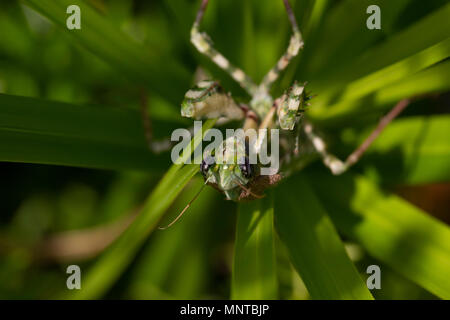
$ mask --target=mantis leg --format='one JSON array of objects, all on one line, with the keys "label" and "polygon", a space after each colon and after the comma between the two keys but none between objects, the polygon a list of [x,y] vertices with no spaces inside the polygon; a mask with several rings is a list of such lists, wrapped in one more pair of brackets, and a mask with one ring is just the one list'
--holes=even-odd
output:
[{"label": "mantis leg", "polygon": [[266,75],[263,79],[260,88],[261,91],[268,92],[271,86],[278,78],[280,74],[289,64],[292,59],[297,55],[299,51],[304,45],[301,33],[298,27],[295,16],[289,3],[288,0],[283,0],[292,28],[293,34],[291,37],[289,45],[286,51],[282,56],[277,63]]},{"label": "mantis leg", "polygon": [[202,80],[187,92],[181,106],[181,116],[197,119],[208,118],[222,118],[226,120],[242,120],[245,116],[245,112],[233,99],[229,93],[225,93],[223,89],[217,81],[206,80]]},{"label": "mantis leg", "polygon": [[304,130],[316,150],[320,155],[324,164],[330,169],[333,174],[338,175],[343,173],[349,169],[353,165],[358,162],[361,157],[373,142],[390,122],[397,116],[409,105],[410,101],[406,99],[399,101],[392,110],[380,120],[377,126],[374,130],[354,152],[347,157],[345,161],[342,161],[335,156],[329,153],[326,149],[325,142],[314,132],[313,127],[309,122],[306,122],[304,126]]},{"label": "mantis leg", "polygon": [[202,3],[197,15],[196,19],[191,29],[191,41],[198,51],[208,57],[217,65],[224,70],[244,89],[252,96],[257,92],[257,87],[249,76],[247,75],[240,69],[231,64],[224,56],[213,47],[212,42],[207,34],[199,31],[199,26],[208,4],[209,0],[202,0]]},{"label": "mantis leg", "polygon": [[153,133],[152,124],[147,110],[148,104],[148,96],[146,92],[142,88],[141,93],[140,105],[141,114],[147,145],[150,150],[155,153],[159,153],[170,150],[172,143],[169,138],[161,141],[155,141],[153,138]]}]

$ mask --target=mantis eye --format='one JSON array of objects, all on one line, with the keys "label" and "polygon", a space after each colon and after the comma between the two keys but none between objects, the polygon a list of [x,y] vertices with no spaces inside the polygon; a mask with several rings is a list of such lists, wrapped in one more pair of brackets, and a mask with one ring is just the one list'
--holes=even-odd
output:
[{"label": "mantis eye", "polygon": [[240,169],[242,173],[245,178],[251,178],[253,174],[253,171],[252,166],[249,162],[249,158],[246,156],[245,155],[243,163],[239,164]]},{"label": "mantis eye", "polygon": [[214,157],[208,156],[202,161],[202,162],[200,165],[200,170],[203,176],[206,177],[206,175],[211,166],[215,165],[215,161]]}]

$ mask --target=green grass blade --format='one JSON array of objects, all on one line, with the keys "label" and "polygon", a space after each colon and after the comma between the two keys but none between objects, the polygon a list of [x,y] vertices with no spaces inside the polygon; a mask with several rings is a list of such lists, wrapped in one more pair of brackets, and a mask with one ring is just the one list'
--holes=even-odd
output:
[{"label": "green grass blade", "polygon": [[[336,67],[336,63],[344,64],[358,56],[390,30],[392,25],[396,20],[400,12],[411,0],[399,0],[395,1],[385,0],[362,0],[358,1],[350,0],[345,0],[337,3],[323,15],[319,31],[312,37],[307,38],[308,34],[305,29],[306,46],[305,50],[308,50],[308,60],[304,65],[300,72],[306,72],[309,78],[318,74],[326,74],[328,69]],[[382,30],[368,30],[366,27],[366,20],[369,16],[366,12],[367,6],[376,4],[382,9]],[[325,0],[317,0],[315,2],[318,12],[327,5]],[[311,21],[313,25],[318,23],[313,15]],[[359,14],[349,14],[349,12],[354,12]],[[313,46],[309,50],[307,49],[309,45]]]},{"label": "green grass blade", "polygon": [[[347,175],[340,177],[334,177],[324,174],[309,174],[309,180],[317,191],[337,228],[349,237],[357,241],[367,250],[370,255],[385,263],[402,275],[438,296],[445,299],[450,299],[450,279],[447,274],[450,269],[450,228],[444,224],[397,196],[385,193],[369,180],[361,176]],[[339,190],[339,192],[330,192],[330,190]]]},{"label": "green grass blade", "polygon": [[345,100],[350,100],[358,98],[368,94],[376,90],[407,77],[440,61],[450,56],[450,38],[441,42],[388,67],[384,68],[369,75],[361,78],[347,85],[345,91],[341,94],[340,99]]},{"label": "green grass blade", "polygon": [[[83,284],[83,289],[71,295],[64,297],[79,299],[88,299],[99,298],[107,291],[128,265],[138,250],[145,240],[155,228],[158,222],[166,211],[193,176],[198,172],[198,165],[194,164],[186,165],[178,165],[174,164],[165,175],[147,199],[141,212],[128,229],[114,242],[91,268],[84,277]],[[202,132],[198,132],[191,142],[191,148],[192,152],[201,140],[195,137],[202,137],[214,124],[216,120],[208,120],[203,126]]]},{"label": "green grass blade", "polygon": [[377,93],[375,101],[377,105],[381,105],[395,102],[407,97],[443,92],[450,90],[450,62],[447,58],[446,62],[442,62],[395,83],[394,83],[389,86],[381,88]]},{"label": "green grass blade", "polygon": [[[312,189],[300,174],[284,182],[277,190],[275,208],[275,223],[281,239],[286,246],[290,254],[292,262],[297,271],[300,275],[313,299],[374,299],[345,251],[344,246],[332,223]],[[296,195],[291,194],[294,189]]]},{"label": "green grass blade", "polygon": [[235,252],[232,277],[231,299],[277,299],[278,292],[275,265],[273,218],[273,201],[272,196],[268,196],[263,199],[246,203],[239,204],[236,233]]},{"label": "green grass blade", "polygon": [[[375,92],[380,89],[405,79],[424,69],[445,59],[450,56],[450,38],[449,38],[420,52],[387,67],[376,71],[368,75],[351,82],[344,86],[341,84],[344,82],[338,82],[333,88],[329,86],[327,89],[328,91],[315,101],[315,108],[311,109],[312,116],[322,113],[327,113],[328,118],[328,111],[333,112],[334,108],[342,109],[345,104],[351,105],[351,100],[356,100]],[[337,97],[337,106],[330,104]]]},{"label": "green grass blade", "polygon": [[[405,98],[443,92],[450,90],[450,61],[446,61],[434,65],[426,69],[398,81],[385,86],[384,85],[371,94],[359,99],[342,101],[335,104],[324,112],[319,112],[314,116],[314,120],[326,126],[328,125],[339,126],[350,120],[353,121],[356,115],[368,115],[368,113],[379,113],[380,110],[385,110],[392,107],[393,104]],[[371,108],[366,108],[369,104]]]},{"label": "green grass blade", "polygon": [[106,108],[75,105],[64,103],[0,94],[0,161],[22,162],[85,167],[107,169],[137,169],[142,170],[165,169],[169,160],[168,155],[156,155],[149,151],[145,139],[141,116],[136,110],[121,108]]},{"label": "green grass blade", "polygon": [[[370,148],[368,154],[364,156],[364,161],[374,166],[378,171],[383,182],[402,184],[420,184],[438,182],[450,181],[450,115],[439,115],[441,116],[419,117],[412,117],[398,120],[388,126]],[[358,145],[363,141],[357,141],[354,145]],[[368,134],[360,136],[367,136]]]},{"label": "green grass blade", "polygon": [[[337,63],[334,69],[328,68],[323,77],[311,78],[311,89],[320,94],[314,102],[316,108],[312,109],[312,113],[317,114],[321,112],[326,112],[326,108],[332,104],[345,100],[341,97],[343,93],[349,97],[372,93],[377,88],[383,86],[384,76],[390,81],[397,81],[408,76],[449,56],[448,40],[450,33],[450,23],[446,17],[450,15],[450,5],[446,5],[428,15],[410,27],[392,36],[386,41],[375,47],[368,50],[362,55],[352,59],[347,63],[341,64]],[[356,85],[356,89],[347,87],[350,82],[354,82],[350,86]],[[436,28],[437,23],[440,27]]]},{"label": "green grass blade", "polygon": [[[152,240],[144,250],[132,271],[128,297],[134,299],[158,299],[165,298],[164,293],[173,298],[195,299],[199,297],[198,288],[203,286],[208,279],[205,267],[209,262],[207,258],[209,253],[207,246],[211,243],[211,239],[207,237],[211,224],[211,220],[216,218],[210,214],[219,194],[212,188],[207,188],[200,195],[183,219],[169,229],[152,235]],[[168,221],[162,224],[168,224],[185,206],[195,195],[204,182],[200,177],[192,179],[187,190],[180,195],[163,219]],[[167,288],[170,283],[171,288]]]},{"label": "green grass blade", "polygon": [[[154,90],[174,103],[179,103],[183,93],[189,86],[190,77],[186,69],[170,56],[163,56],[156,52],[158,48],[148,49],[138,44],[90,6],[83,1],[79,0],[24,0],[26,4],[51,20],[78,43],[121,72],[152,90]],[[81,30],[69,30],[66,25],[66,20],[69,16],[65,11],[69,5],[79,5],[81,12]]]},{"label": "green grass blade", "polygon": [[[420,20],[409,27],[391,36],[387,40],[376,46],[367,50],[365,53],[356,58],[351,59],[348,63],[342,65],[336,64],[334,70],[328,69],[324,76],[323,80],[327,80],[323,84],[328,85],[336,80],[344,80],[349,81],[357,79],[398,62],[435,45],[447,39],[450,34],[450,22],[447,18],[450,13],[450,5],[447,4],[424,17]],[[438,23],[439,28],[435,28]],[[339,28],[335,29],[339,32]]]}]

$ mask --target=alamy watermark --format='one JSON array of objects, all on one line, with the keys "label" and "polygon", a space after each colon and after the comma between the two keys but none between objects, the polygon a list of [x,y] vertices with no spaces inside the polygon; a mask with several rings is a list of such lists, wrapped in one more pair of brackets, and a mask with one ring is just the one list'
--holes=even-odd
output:
[{"label": "alamy watermark", "polygon": [[79,6],[77,5],[69,5],[66,10],[66,13],[71,15],[66,19],[66,25],[69,30],[72,30],[77,29],[77,30],[81,29],[81,10]]},{"label": "alamy watermark", "polygon": [[[243,164],[247,161],[251,164],[261,164],[261,175],[270,175],[276,173],[279,168],[279,129],[248,129],[244,131],[243,129],[226,129],[224,136],[221,130],[214,128],[208,130],[203,137],[202,126],[202,121],[194,121],[194,145],[198,146],[192,151],[191,141],[193,137],[189,130],[181,128],[174,130],[171,136],[171,141],[178,142],[172,149],[171,154],[171,159],[174,164],[188,164],[190,163],[199,164],[208,157],[214,157],[215,163],[228,165],[237,164]],[[210,142],[203,148],[204,141]],[[189,154],[189,157],[183,157],[183,154]]]},{"label": "alamy watermark", "polygon": [[77,265],[69,265],[66,270],[66,274],[70,274],[67,279],[66,281],[66,285],[69,290],[77,289],[81,289],[81,270],[79,266]]},{"label": "alamy watermark", "polygon": [[379,266],[377,265],[371,265],[367,267],[366,272],[368,274],[370,274],[366,282],[367,287],[371,290],[376,289],[381,289],[381,270]]},{"label": "alamy watermark", "polygon": [[367,7],[366,12],[368,14],[372,14],[367,18],[366,22],[366,25],[369,30],[380,29],[381,29],[381,10],[379,6],[375,5],[371,5]]}]

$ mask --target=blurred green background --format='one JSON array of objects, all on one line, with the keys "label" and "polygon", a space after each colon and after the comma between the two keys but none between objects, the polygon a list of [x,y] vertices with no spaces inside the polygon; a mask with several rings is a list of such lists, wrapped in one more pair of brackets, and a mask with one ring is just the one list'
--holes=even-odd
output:
[{"label": "blurred green background", "polygon": [[[0,299],[42,299],[58,297],[66,290],[66,267],[71,264],[81,265],[83,279],[105,248],[126,229],[171,164],[169,154],[154,155],[147,151],[139,111],[140,92],[144,90],[149,96],[149,111],[156,139],[168,138],[174,128],[191,126],[191,121],[181,118],[178,109],[185,93],[193,83],[197,67],[201,65],[238,99],[245,101],[248,97],[227,75],[195,51],[189,40],[189,31],[200,2],[184,0],[146,1],[133,0],[38,1],[1,1],[0,6],[0,182]],[[365,283],[367,265],[378,264],[382,271],[382,289],[370,291],[376,299],[414,299],[449,298],[450,223],[450,116],[450,43],[450,7],[445,0],[362,1],[358,0],[291,0],[294,10],[305,40],[305,48],[283,75],[272,92],[277,96],[295,80],[308,81],[315,98],[308,113],[336,154],[344,158],[375,125],[377,120],[399,100],[408,97],[416,98],[392,128],[355,168],[351,176],[335,178],[319,163],[314,163],[295,179],[308,182],[336,226],[349,255]],[[156,299],[226,299],[230,297],[236,232],[236,204],[224,201],[219,193],[208,187],[178,224],[169,230],[153,232],[121,262],[122,271],[85,296],[95,298]],[[281,0],[212,0],[201,25],[211,36],[218,50],[258,82],[274,64],[288,43],[290,28]],[[297,272],[291,261],[293,247],[280,240],[275,233],[276,297],[283,299],[307,299],[312,297]],[[383,222],[358,229],[359,225],[347,219],[346,208],[356,202],[358,177],[364,177],[365,184],[374,184],[367,199],[396,200],[396,204],[386,203],[382,210],[394,221],[383,235]],[[164,222],[175,216],[193,196],[202,182],[198,174],[169,207]],[[67,4],[80,4],[82,30],[66,30]],[[381,6],[382,30],[368,30],[366,9],[371,3]],[[276,191],[303,204],[296,190],[284,187]],[[401,253],[387,253],[389,245],[409,253],[407,261]],[[379,244],[376,239],[401,239],[401,243]],[[436,288],[433,273],[446,280]],[[343,214],[330,214],[339,206]],[[431,236],[438,229],[440,238]]]}]

